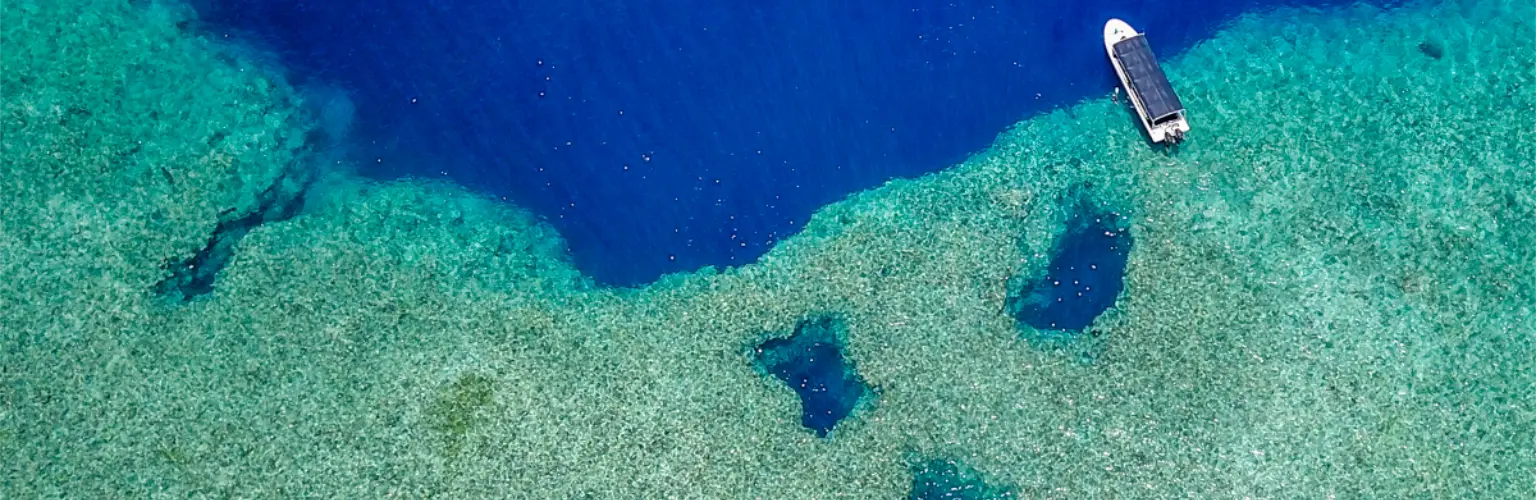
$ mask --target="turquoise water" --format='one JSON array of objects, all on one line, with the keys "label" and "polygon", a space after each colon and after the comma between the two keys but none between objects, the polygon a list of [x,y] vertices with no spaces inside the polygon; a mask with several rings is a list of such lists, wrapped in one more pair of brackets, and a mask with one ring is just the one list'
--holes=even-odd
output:
[{"label": "turquoise water", "polygon": [[[559,233],[523,210],[447,182],[365,180],[310,141],[323,120],[269,59],[182,30],[191,11],[156,2],[73,1],[5,3],[0,73],[0,347],[0,495],[9,498],[422,498],[888,498],[959,491],[974,497],[1078,498],[1249,497],[1527,498],[1536,495],[1536,346],[1536,123],[1536,12],[1528,2],[1463,1],[1253,12],[1165,63],[1192,117],[1190,140],[1173,152],[1147,147],[1122,103],[1105,96],[1017,123],[962,163],[916,179],[893,181],[820,208],[802,231],[745,267],[673,275],[640,289],[601,288],[571,266]],[[1054,329],[1046,310],[1060,277],[1078,278],[1082,256],[1122,255],[1125,268],[1098,287],[1121,286],[1083,328]],[[184,301],[162,284],[197,281],[198,253],[219,229],[297,198],[304,207],[292,217],[253,226],[218,258],[227,260],[207,294]],[[1072,237],[1105,212],[1132,245],[1079,246]]]}]

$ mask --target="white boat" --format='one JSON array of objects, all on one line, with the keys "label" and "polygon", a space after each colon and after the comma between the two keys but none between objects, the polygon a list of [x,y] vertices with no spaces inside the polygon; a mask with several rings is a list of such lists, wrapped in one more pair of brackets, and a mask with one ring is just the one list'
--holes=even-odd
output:
[{"label": "white boat", "polygon": [[1183,106],[1153,54],[1144,34],[1137,32],[1127,23],[1118,19],[1111,19],[1105,24],[1104,33],[1105,48],[1114,68],[1146,131],[1154,143],[1178,144],[1190,129]]}]

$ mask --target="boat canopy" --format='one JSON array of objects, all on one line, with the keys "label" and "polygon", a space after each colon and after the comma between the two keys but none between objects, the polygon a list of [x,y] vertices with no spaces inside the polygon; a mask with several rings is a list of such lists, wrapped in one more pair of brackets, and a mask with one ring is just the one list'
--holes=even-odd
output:
[{"label": "boat canopy", "polygon": [[1138,34],[1115,44],[1113,48],[1116,57],[1120,62],[1132,88],[1128,90],[1137,94],[1144,107],[1149,119],[1152,123],[1158,123],[1175,116],[1185,110],[1182,103],[1173,90],[1165,74],[1158,63],[1144,35]]}]

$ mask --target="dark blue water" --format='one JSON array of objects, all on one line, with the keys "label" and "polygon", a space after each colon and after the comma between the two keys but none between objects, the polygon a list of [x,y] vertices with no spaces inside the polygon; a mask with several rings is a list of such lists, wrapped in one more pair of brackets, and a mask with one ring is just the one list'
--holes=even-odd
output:
[{"label": "dark blue water", "polygon": [[802,425],[811,430],[819,437],[825,437],[837,424],[850,415],[869,390],[843,356],[837,330],[842,328],[841,323],[831,317],[801,323],[792,336],[768,340],[757,347],[757,361],[764,370],[778,378],[796,392],[802,402]]},{"label": "dark blue water", "polygon": [[1123,281],[1134,239],[1128,229],[1120,225],[1118,213],[1089,209],[1078,213],[1069,221],[1065,232],[1057,238],[1046,273],[1030,282],[1026,291],[1018,297],[1016,319],[1038,330],[1079,333],[1088,327],[1103,313],[1113,306],[1124,287]]},{"label": "dark blue water", "polygon": [[932,459],[917,464],[913,469],[913,483],[907,497],[910,500],[992,500],[1017,498],[1017,494],[1011,488],[991,485],[984,481],[976,471],[954,460]]},{"label": "dark blue water", "polygon": [[1242,11],[1279,3],[1275,0],[1066,1],[868,0],[825,2],[682,0],[635,2],[607,0],[517,1],[195,0],[211,30],[245,39],[278,53],[301,85],[323,80],[347,89],[356,107],[351,149],[372,177],[441,176],[530,208],[549,220],[567,238],[575,263],[602,284],[636,285],[670,272],[751,262],[777,241],[797,232],[814,209],[857,190],[947,167],[989,144],[1007,125],[1041,111],[1110,92],[1114,84],[1100,38],[1105,19],[1119,16],[1147,33],[1160,56],[1172,56]]}]

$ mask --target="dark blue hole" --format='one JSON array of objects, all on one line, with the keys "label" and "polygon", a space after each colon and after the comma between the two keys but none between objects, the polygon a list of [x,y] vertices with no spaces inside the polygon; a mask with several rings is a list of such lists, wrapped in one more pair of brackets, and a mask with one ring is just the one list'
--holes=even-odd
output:
[{"label": "dark blue hole", "polygon": [[1086,328],[1101,314],[1113,305],[1123,288],[1123,279],[1132,242],[1130,233],[1117,225],[1118,213],[1082,213],[1069,222],[1067,230],[1056,245],[1046,275],[1030,282],[1023,293],[1015,296],[1015,318],[1035,329],[1080,332]]},{"label": "dark blue hole", "polygon": [[834,319],[825,318],[815,321],[802,323],[791,337],[767,340],[757,348],[757,360],[761,367],[786,383],[799,395],[802,403],[802,424],[815,432],[818,437],[824,437],[843,419],[850,415],[859,400],[868,390],[843,358],[836,333],[839,325]]},{"label": "dark blue hole", "polygon": [[914,478],[911,491],[907,497],[911,500],[929,500],[952,499],[968,500],[991,499],[1008,499],[1017,498],[1011,489],[989,485],[983,481],[978,473],[951,460],[929,460],[914,468]]}]

